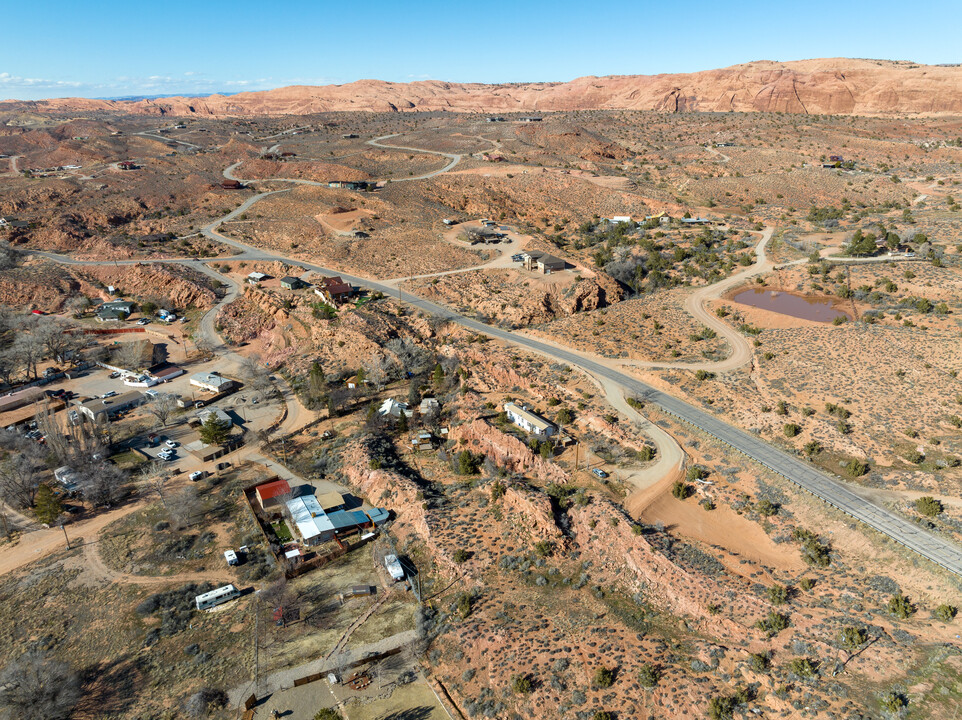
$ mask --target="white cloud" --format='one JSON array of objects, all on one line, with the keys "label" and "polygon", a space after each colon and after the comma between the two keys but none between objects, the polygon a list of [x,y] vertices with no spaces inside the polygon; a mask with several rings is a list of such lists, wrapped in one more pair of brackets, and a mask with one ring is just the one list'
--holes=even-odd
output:
[{"label": "white cloud", "polygon": [[36,78],[27,78],[13,75],[7,72],[0,72],[0,86],[12,88],[33,88],[37,89],[50,88],[70,88],[81,87],[85,84],[79,82]]},{"label": "white cloud", "polygon": [[202,95],[220,92],[231,92],[261,90],[293,85],[322,85],[335,84],[342,81],[324,77],[275,78],[271,77],[222,79],[212,79],[202,71],[191,70],[175,75],[156,74],[145,76],[119,76],[100,82],[87,82],[20,77],[8,72],[0,72],[0,96],[17,97],[24,99],[38,99],[69,96],[99,97],[119,97],[145,95]]}]

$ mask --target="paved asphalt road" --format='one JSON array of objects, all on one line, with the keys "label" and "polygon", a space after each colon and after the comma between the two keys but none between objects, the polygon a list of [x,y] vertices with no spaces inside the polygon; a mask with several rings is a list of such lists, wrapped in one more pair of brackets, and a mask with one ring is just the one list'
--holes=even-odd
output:
[{"label": "paved asphalt road", "polygon": [[[629,393],[639,397],[668,413],[713,436],[819,498],[955,574],[962,575],[962,547],[924,530],[914,523],[886,510],[848,490],[841,482],[816,469],[809,464],[683,401],[662,392],[630,376],[576,353],[470,319],[440,305],[369,279],[349,275],[320,266],[275,255],[274,259],[300,266],[304,269],[328,275],[339,275],[347,282],[399,298],[404,302],[427,313],[445,318],[473,330],[610,379]],[[262,252],[236,241],[229,242],[237,248],[257,253]]]},{"label": "paved asphalt road", "polygon": [[[962,547],[942,538],[850,491],[843,483],[794,456],[779,450],[751,434],[736,428],[715,417],[617,370],[570,351],[467,318],[447,308],[381,283],[268,252],[221,235],[215,230],[220,223],[242,213],[260,198],[273,193],[261,193],[249,199],[230,214],[202,228],[204,235],[237,248],[244,254],[230,259],[253,259],[276,260],[326,275],[340,275],[346,282],[396,297],[424,312],[444,318],[468,328],[609,379],[631,394],[643,398],[667,413],[713,436],[834,507],[882,533],[940,566],[958,575],[962,575]],[[71,263],[70,259],[50,253],[38,253],[51,259]],[[201,264],[179,259],[200,269]],[[214,311],[205,320],[212,324]],[[238,292],[235,286],[230,288],[230,294]],[[75,264],[114,264],[109,262]]]}]

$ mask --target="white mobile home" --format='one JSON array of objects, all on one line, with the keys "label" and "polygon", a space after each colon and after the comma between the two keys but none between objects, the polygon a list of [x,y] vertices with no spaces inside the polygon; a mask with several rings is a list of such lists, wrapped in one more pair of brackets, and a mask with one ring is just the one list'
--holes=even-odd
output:
[{"label": "white mobile home", "polygon": [[525,407],[509,402],[504,405],[504,410],[511,422],[526,431],[539,437],[549,437],[555,434],[557,428],[555,425],[544,418],[530,411]]},{"label": "white mobile home", "polygon": [[229,584],[195,597],[196,610],[205,610],[227,602],[240,596],[240,592],[233,584]]}]

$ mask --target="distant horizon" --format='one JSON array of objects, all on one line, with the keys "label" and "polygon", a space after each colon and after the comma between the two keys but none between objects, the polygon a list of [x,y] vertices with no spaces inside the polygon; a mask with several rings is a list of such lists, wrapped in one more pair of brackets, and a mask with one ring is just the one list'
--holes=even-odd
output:
[{"label": "distant horizon", "polygon": [[582,78],[646,77],[658,75],[685,75],[724,69],[757,63],[792,64],[823,61],[842,60],[904,64],[932,67],[962,67],[962,62],[924,63],[906,59],[833,56],[804,58],[792,60],[774,60],[763,58],[748,60],[721,67],[709,67],[688,71],[670,71],[659,73],[612,73],[604,75],[583,74],[564,80],[552,80],[466,81],[435,78],[420,78],[397,81],[374,77],[360,77],[344,82],[333,81],[312,83],[294,82],[240,90],[173,91],[164,93],[144,94],[133,93],[127,94],[92,96],[65,94],[34,98],[0,98],[0,102],[39,102],[59,100],[82,99],[109,102],[136,102],[144,100],[159,100],[171,98],[206,98],[217,95],[227,97],[249,92],[265,92],[296,86],[313,87],[342,86],[360,82],[379,82],[401,85],[407,85],[423,82],[438,82],[455,84],[498,85],[553,85],[569,83]]},{"label": "distant horizon", "polygon": [[161,6],[102,0],[94,5],[54,0],[42,3],[11,3],[3,15],[9,32],[0,64],[0,96],[27,101],[68,97],[190,96],[257,91],[293,85],[341,85],[369,77],[397,83],[431,79],[462,83],[560,82],[582,76],[653,75],[723,68],[761,58],[778,58],[784,62],[815,58],[882,58],[896,54],[931,66],[959,59],[958,27],[962,27],[962,4],[954,0],[917,0],[910,9],[919,22],[906,22],[905,6],[892,0],[810,0],[802,11],[755,0],[722,4],[701,0],[680,0],[676,4],[622,0],[593,5],[569,0],[530,0],[522,5],[504,0],[457,4],[426,0],[411,5],[372,0],[362,6],[292,0],[266,19],[264,4],[250,0],[202,3],[170,0]]}]

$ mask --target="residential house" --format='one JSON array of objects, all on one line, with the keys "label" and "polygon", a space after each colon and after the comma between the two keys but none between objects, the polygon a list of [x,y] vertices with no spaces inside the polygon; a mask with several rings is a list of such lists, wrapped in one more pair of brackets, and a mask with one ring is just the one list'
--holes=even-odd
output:
[{"label": "residential house", "polygon": [[649,215],[645,217],[645,222],[656,221],[662,225],[666,225],[670,222],[672,218],[668,213],[663,211],[663,212],[653,215]]},{"label": "residential house", "polygon": [[183,369],[175,365],[167,363],[160,363],[149,368],[148,373],[159,382],[168,382],[186,373]]},{"label": "residential house", "polygon": [[357,191],[366,191],[375,188],[375,183],[364,181],[330,181],[327,187],[334,189],[345,189]]},{"label": "residential house", "polygon": [[220,184],[220,188],[232,190],[245,189],[247,185],[245,185],[239,181],[232,179],[224,179]]},{"label": "residential house", "polygon": [[415,450],[426,449],[432,449],[435,443],[435,438],[431,432],[424,431],[417,434],[411,439],[411,445]]},{"label": "residential house", "polygon": [[98,321],[104,322],[110,320],[126,320],[136,307],[136,303],[122,300],[103,302],[97,309],[96,314]]},{"label": "residential house", "polygon": [[0,397],[0,412],[4,412],[17,409],[28,405],[43,397],[45,393],[41,388],[35,386],[19,390]]},{"label": "residential house", "polygon": [[144,395],[138,391],[130,391],[114,397],[105,399],[97,398],[78,404],[79,410],[91,420],[98,421],[108,418],[119,412],[141,405],[144,401]]},{"label": "residential house", "polygon": [[270,276],[264,273],[256,272],[250,272],[247,277],[247,282],[250,284],[255,285],[269,278]]},{"label": "residential house", "polygon": [[353,293],[353,289],[349,284],[344,282],[340,276],[335,276],[331,277],[324,277],[315,283],[314,293],[331,305],[336,305],[346,301],[350,298]]},{"label": "residential house", "polygon": [[258,502],[264,511],[269,511],[281,506],[286,498],[291,494],[291,489],[289,483],[283,479],[275,479],[275,480],[259,485],[255,487],[255,494]]},{"label": "residential house", "polygon": [[389,514],[383,509],[375,508],[368,512],[361,510],[350,511],[340,510],[326,512],[315,495],[304,495],[291,499],[286,503],[286,507],[304,543],[309,546],[316,545],[333,539],[337,536],[349,535],[363,528],[371,528],[382,524],[389,519]]},{"label": "residential house", "polygon": [[552,272],[563,271],[566,267],[565,261],[549,254],[536,251],[530,251],[523,254],[522,258],[526,269],[531,270],[536,269],[544,274],[551,274]]},{"label": "residential house", "polygon": [[526,407],[517,405],[512,402],[504,404],[504,410],[512,423],[526,431],[540,438],[550,437],[556,433],[557,429],[555,425],[544,418],[528,410]]},{"label": "residential house", "polygon": [[221,424],[225,424],[229,428],[233,426],[233,421],[230,415],[220,408],[209,408],[203,410],[197,414],[197,418],[203,426],[211,416],[215,417]]},{"label": "residential house", "polygon": [[613,224],[626,223],[632,222],[632,218],[629,216],[613,216],[609,222]]},{"label": "residential house", "polygon": [[335,491],[332,491],[316,496],[319,504],[326,514],[345,509],[346,505],[343,495]]},{"label": "residential house", "polygon": [[306,283],[297,277],[292,276],[288,276],[281,279],[280,284],[282,288],[290,290],[297,290],[306,286]]},{"label": "residential house", "polygon": [[418,409],[421,415],[437,414],[440,410],[440,405],[436,398],[423,398]]},{"label": "residential house", "polygon": [[402,413],[409,418],[413,417],[413,412],[407,404],[396,400],[391,397],[383,402],[377,413],[383,416],[390,416],[398,419]]},{"label": "residential house", "polygon": [[190,384],[205,391],[217,393],[234,388],[236,384],[233,380],[223,377],[219,373],[213,372],[208,373],[197,373],[190,378]]},{"label": "residential house", "polygon": [[118,169],[126,171],[138,169],[138,167],[134,161],[122,161],[117,164]]},{"label": "residential house", "polygon": [[713,222],[707,218],[697,217],[692,218],[682,218],[680,223],[687,225],[705,225],[710,224]]}]

